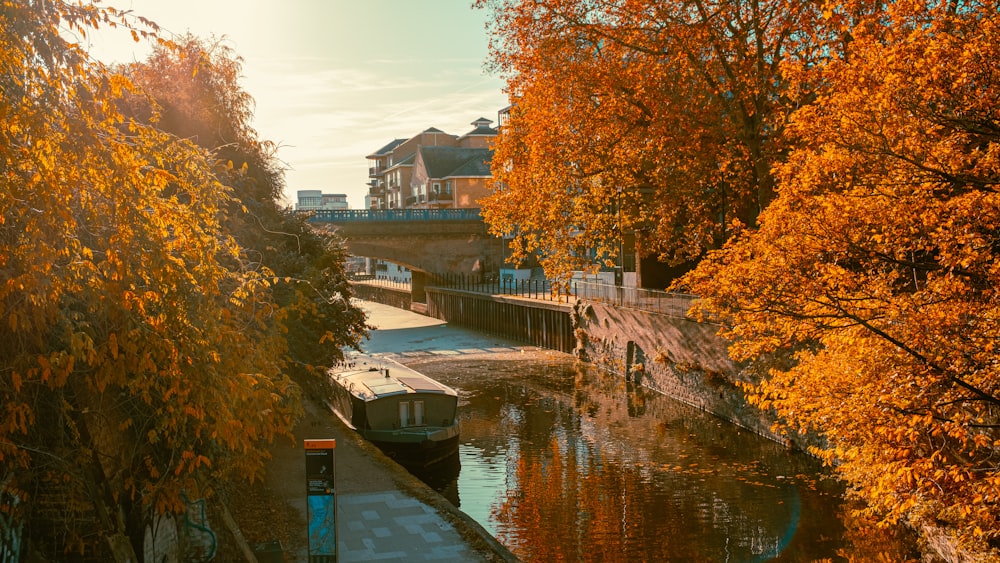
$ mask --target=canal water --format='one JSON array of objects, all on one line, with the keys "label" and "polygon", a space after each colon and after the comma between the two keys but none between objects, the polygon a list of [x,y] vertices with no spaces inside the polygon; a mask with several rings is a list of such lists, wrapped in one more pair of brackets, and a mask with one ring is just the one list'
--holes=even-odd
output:
[{"label": "canal water", "polygon": [[516,346],[454,327],[428,325],[407,330],[374,331],[373,347],[456,389],[460,393],[461,444],[458,458],[421,477],[491,533],[523,561],[720,561],[743,562],[782,561],[903,561],[919,558],[912,535],[901,529],[881,529],[854,516],[841,485],[813,458],[743,430],[706,413],[657,394],[560,353],[531,350],[521,352]]}]

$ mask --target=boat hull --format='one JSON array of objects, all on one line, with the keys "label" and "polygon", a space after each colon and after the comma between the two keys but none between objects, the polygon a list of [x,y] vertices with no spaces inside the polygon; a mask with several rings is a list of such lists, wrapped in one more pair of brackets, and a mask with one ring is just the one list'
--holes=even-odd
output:
[{"label": "boat hull", "polygon": [[431,436],[425,436],[421,439],[412,435],[393,435],[382,432],[362,432],[362,435],[382,450],[385,454],[405,467],[412,468],[425,468],[457,455],[459,443],[459,430],[457,426],[440,430]]}]

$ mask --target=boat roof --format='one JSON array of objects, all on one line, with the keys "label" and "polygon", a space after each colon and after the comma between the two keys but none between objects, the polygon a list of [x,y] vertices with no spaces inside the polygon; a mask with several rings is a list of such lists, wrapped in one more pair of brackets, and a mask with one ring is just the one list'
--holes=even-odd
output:
[{"label": "boat roof", "polygon": [[354,351],[345,354],[345,360],[330,370],[328,374],[355,395],[364,400],[372,400],[393,395],[417,393],[436,393],[457,396],[457,392],[425,375],[388,358]]}]

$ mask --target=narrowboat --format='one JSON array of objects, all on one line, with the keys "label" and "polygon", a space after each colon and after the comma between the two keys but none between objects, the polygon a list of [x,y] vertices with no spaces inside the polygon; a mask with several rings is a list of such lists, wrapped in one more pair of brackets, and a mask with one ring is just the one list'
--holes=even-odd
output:
[{"label": "narrowboat", "polygon": [[346,424],[404,466],[412,468],[423,468],[458,454],[459,424],[457,416],[458,395],[456,391],[416,371],[388,358],[351,351],[345,354],[345,359],[329,371],[329,402],[331,410]]}]

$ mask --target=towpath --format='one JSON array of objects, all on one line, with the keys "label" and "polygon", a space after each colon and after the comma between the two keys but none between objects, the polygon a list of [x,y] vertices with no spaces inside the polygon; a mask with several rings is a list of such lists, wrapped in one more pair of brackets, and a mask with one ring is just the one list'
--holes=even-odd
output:
[{"label": "towpath", "polygon": [[[338,561],[342,563],[360,561],[516,561],[515,557],[476,522],[349,429],[316,400],[307,400],[307,414],[295,429],[296,445],[281,443],[274,447],[264,486],[268,494],[282,499],[301,515],[302,527],[301,535],[287,546],[280,561],[308,561],[307,542],[305,538],[306,507],[304,454],[301,445],[304,439],[333,438],[337,440],[336,457]],[[362,306],[370,312],[370,322],[378,328],[364,347],[366,351],[397,356],[439,354],[521,354],[521,348],[513,344],[449,326],[437,320],[379,304],[363,302]],[[267,563],[268,554],[260,554],[261,563]]]}]

